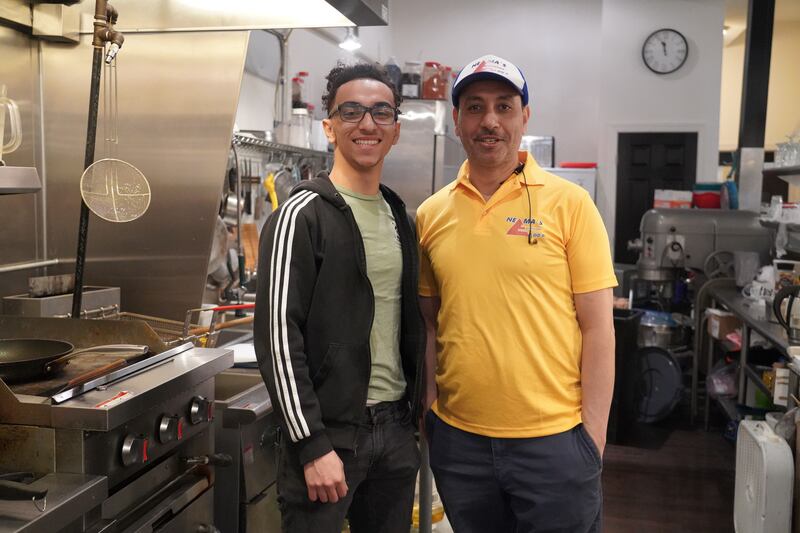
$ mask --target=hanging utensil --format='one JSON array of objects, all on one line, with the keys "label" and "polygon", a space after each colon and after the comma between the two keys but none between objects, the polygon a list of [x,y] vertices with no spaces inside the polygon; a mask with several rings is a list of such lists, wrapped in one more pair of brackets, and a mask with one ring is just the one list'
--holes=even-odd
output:
[{"label": "hanging utensil", "polygon": [[275,176],[271,171],[265,179],[263,184],[268,196],[271,206],[271,212],[277,210],[279,204],[275,186]]},{"label": "hanging utensil", "polygon": [[274,180],[274,184],[277,200],[280,205],[287,201],[293,188],[297,183],[290,170],[284,167],[279,170],[275,175]]},{"label": "hanging utensil", "polygon": [[130,222],[139,218],[149,209],[151,193],[148,181],[136,167],[124,161],[113,158],[107,158],[97,161],[84,171],[80,183],[82,199],[93,213],[106,221],[120,223]]},{"label": "hanging utensil", "polygon": [[[94,17],[93,54],[86,144],[85,148],[84,169],[88,168],[94,163],[101,71],[104,54],[106,63],[110,63],[114,60],[124,41],[124,36],[113,28],[118,18],[118,12],[105,0],[96,0]],[[75,281],[75,287],[73,292],[72,315],[73,319],[80,319],[83,287],[83,280],[88,234],[89,208],[82,195],[76,256]],[[105,43],[111,43],[106,51]]]},{"label": "hanging utensil", "polygon": [[118,87],[117,82],[118,60],[105,65],[103,109],[103,124],[105,153],[106,157],[95,162],[85,169],[80,181],[80,187],[82,199],[94,214],[107,221],[121,223],[130,222],[139,218],[148,210],[151,198],[151,192],[148,180],[135,166],[118,158],[119,137],[118,132]]}]

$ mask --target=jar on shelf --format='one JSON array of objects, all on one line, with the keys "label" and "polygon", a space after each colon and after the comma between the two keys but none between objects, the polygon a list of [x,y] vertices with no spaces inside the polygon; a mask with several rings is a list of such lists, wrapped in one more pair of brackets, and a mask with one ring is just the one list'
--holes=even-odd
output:
[{"label": "jar on shelf", "polygon": [[421,95],[422,63],[418,61],[406,61],[404,71],[401,77],[401,93],[404,98],[415,99],[419,99]]},{"label": "jar on shelf", "polygon": [[441,65],[436,62],[429,61],[425,63],[422,78],[422,99],[444,99],[444,81],[442,75],[443,71]]},{"label": "jar on shelf", "polygon": [[311,120],[307,108],[294,108],[292,111],[292,117],[290,129],[289,142],[290,145],[304,148],[310,148]]}]

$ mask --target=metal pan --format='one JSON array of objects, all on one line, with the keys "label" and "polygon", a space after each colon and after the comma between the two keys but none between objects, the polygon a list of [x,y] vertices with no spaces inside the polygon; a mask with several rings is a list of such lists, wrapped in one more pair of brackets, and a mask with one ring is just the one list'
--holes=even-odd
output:
[{"label": "metal pan", "polygon": [[0,339],[0,376],[4,381],[13,382],[30,380],[40,378],[58,372],[67,364],[68,360],[83,353],[95,351],[118,351],[138,353],[146,353],[149,347],[141,345],[107,345],[75,350],[73,345],[65,341],[50,339]]}]

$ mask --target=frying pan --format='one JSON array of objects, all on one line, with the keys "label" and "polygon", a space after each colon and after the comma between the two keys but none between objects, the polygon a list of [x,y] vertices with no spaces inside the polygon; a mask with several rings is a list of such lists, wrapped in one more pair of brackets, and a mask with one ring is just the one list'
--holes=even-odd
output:
[{"label": "frying pan", "polygon": [[74,351],[74,346],[70,343],[65,341],[49,339],[0,339],[0,378],[9,382],[30,380],[53,374],[61,370],[71,358],[86,352],[105,350],[146,353],[148,346],[119,344],[115,345],[98,346]]}]

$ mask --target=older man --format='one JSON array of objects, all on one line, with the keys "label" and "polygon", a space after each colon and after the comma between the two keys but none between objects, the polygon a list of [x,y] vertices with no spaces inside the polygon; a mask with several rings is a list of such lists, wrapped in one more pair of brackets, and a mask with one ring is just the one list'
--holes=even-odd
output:
[{"label": "older man", "polygon": [[432,408],[425,417],[431,465],[447,514],[457,532],[582,532],[599,530],[602,504],[600,473],[614,378],[614,339],[611,288],[616,284],[607,235],[598,211],[585,190],[541,169],[530,153],[517,151],[530,117],[528,86],[520,70],[510,62],[490,54],[470,62],[460,73],[452,88],[454,126],[468,156],[455,181],[421,204],[416,217],[421,249],[420,295],[428,330],[426,357],[428,384],[426,396]]}]

